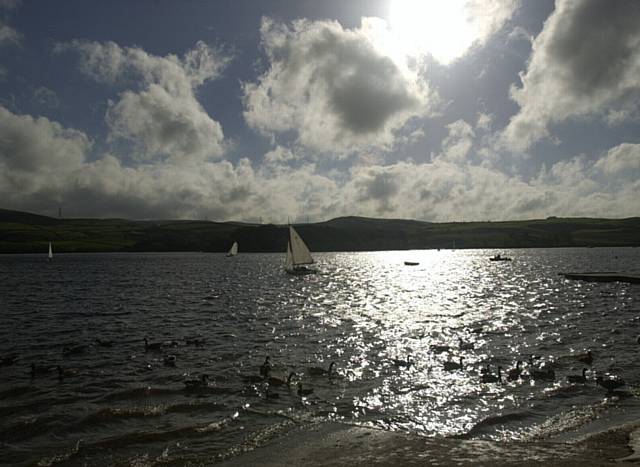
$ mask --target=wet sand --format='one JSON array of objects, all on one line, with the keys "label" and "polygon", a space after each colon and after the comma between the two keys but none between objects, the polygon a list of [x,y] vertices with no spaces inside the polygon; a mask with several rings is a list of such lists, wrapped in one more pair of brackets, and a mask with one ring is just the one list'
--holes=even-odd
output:
[{"label": "wet sand", "polygon": [[223,467],[248,466],[258,466],[273,467],[287,465],[319,467],[324,466],[454,466],[536,466],[541,465],[590,467],[640,464],[639,459],[630,447],[629,442],[640,423],[616,428],[570,443],[548,441],[540,442],[501,442],[444,438],[427,438],[401,433],[328,423],[296,429],[285,437],[221,462]]}]

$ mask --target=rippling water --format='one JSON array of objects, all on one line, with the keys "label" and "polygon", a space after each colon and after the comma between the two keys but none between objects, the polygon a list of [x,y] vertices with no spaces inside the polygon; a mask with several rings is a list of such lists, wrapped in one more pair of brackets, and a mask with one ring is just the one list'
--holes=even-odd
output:
[{"label": "rippling water", "polygon": [[[595,248],[501,251],[515,259],[511,262],[488,262],[494,251],[476,250],[315,254],[321,274],[291,278],[283,272],[283,254],[241,254],[232,259],[218,254],[59,254],[51,264],[41,255],[0,256],[0,355],[18,354],[14,364],[0,368],[0,445],[4,462],[12,464],[100,464],[211,461],[233,455],[284,434],[293,426],[324,420],[361,424],[434,436],[452,436],[523,440],[572,433],[610,421],[638,417],[640,409],[634,383],[640,380],[636,339],[640,331],[640,285],[568,281],[558,276],[559,271],[640,271],[640,249]],[[526,362],[532,354],[553,365],[557,380],[545,383],[524,378],[502,384],[481,382],[481,367],[512,369],[517,359]],[[315,391],[306,397],[298,397],[295,384],[291,389],[253,382],[266,355],[272,359],[272,375],[281,378],[295,370],[294,382]],[[592,383],[596,372],[620,374],[632,385],[612,397]],[[188,392],[183,382],[207,373],[212,383],[206,388]],[[335,377],[309,375],[310,366],[327,367],[334,360],[338,365]],[[569,384],[565,376],[579,373],[586,365],[589,384]],[[579,362],[574,355],[590,348],[594,357],[592,367]],[[159,351],[145,351],[143,338],[167,344]],[[446,371],[443,363],[463,359],[463,369]],[[163,356],[176,355],[176,367],[164,365]],[[69,376],[59,380],[56,365],[65,369]],[[30,364],[37,364],[38,375],[30,376]],[[419,266],[403,266],[405,260],[420,262]]]}]

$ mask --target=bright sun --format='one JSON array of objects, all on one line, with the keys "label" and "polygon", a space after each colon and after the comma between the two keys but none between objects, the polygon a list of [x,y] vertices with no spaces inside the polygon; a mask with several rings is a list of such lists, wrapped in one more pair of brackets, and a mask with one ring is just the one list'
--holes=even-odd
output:
[{"label": "bright sun", "polygon": [[392,0],[390,5],[389,20],[392,32],[399,42],[401,47],[408,53],[414,55],[422,53],[429,53],[440,62],[446,64],[463,55],[474,40],[473,30],[468,11],[465,8],[466,0]]}]

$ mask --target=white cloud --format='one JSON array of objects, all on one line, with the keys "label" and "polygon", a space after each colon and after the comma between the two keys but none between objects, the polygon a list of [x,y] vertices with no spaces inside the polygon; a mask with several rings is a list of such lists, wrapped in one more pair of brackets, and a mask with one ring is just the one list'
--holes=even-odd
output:
[{"label": "white cloud", "polygon": [[118,101],[109,103],[107,118],[110,130],[110,140],[124,139],[133,142],[135,147],[134,154],[139,160],[146,160],[171,158],[173,162],[182,161],[203,160],[220,157],[224,149],[224,136],[221,125],[210,117],[197,100],[195,94],[196,89],[207,81],[217,78],[229,61],[228,57],[200,42],[182,58],[170,54],[165,57],[154,56],[139,48],[131,47],[123,48],[112,42],[103,43],[75,41],[67,44],[59,44],[55,50],[60,51],[69,49],[78,51],[80,55],[80,67],[83,72],[97,81],[112,84],[138,85],[141,90],[127,90],[122,92]]},{"label": "white cloud", "polygon": [[443,152],[441,157],[453,163],[463,163],[466,161],[473,144],[475,136],[473,129],[469,124],[461,119],[446,126],[449,132],[443,141],[442,146]]},{"label": "white cloud", "polygon": [[32,97],[33,102],[46,107],[53,108],[57,108],[60,103],[59,99],[57,95],[54,91],[50,89],[45,86],[40,86],[34,90]]},{"label": "white cloud", "polygon": [[608,118],[610,122],[620,121],[637,112],[640,105],[640,4],[635,0],[618,0],[614,2],[604,2],[600,0],[557,0],[555,10],[545,23],[544,28],[533,43],[533,53],[525,73],[521,75],[522,87],[512,87],[511,94],[520,107],[520,111],[511,120],[503,135],[503,142],[513,150],[524,151],[538,140],[549,136],[550,125],[572,118],[580,118],[592,116]]},{"label": "white cloud", "polygon": [[389,148],[393,145],[395,134],[410,118],[429,115],[433,110],[436,99],[425,82],[413,71],[384,55],[372,40],[371,29],[380,26],[371,24],[374,20],[364,18],[362,28],[345,30],[338,22],[297,20],[289,26],[264,17],[261,28],[262,42],[270,67],[256,82],[243,84],[245,109],[244,116],[249,125],[267,134],[295,130],[300,144],[316,150],[339,153],[370,148]]},{"label": "white cloud", "polygon": [[13,28],[4,23],[0,20],[0,46],[8,45],[11,44],[16,45],[20,44],[21,40],[21,34]]},{"label": "white cloud", "polygon": [[597,161],[595,166],[606,174],[618,174],[623,172],[640,170],[640,144],[635,144],[623,143],[611,149],[607,152],[606,156]]}]

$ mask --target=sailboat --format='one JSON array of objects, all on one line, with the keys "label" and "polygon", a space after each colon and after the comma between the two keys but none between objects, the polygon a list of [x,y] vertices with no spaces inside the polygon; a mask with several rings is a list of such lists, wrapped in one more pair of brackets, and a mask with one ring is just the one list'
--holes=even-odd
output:
[{"label": "sailboat", "polygon": [[51,242],[49,242],[48,259],[48,261],[51,261],[53,259],[52,246]]},{"label": "sailboat", "polygon": [[238,243],[236,242],[234,242],[232,246],[228,252],[226,256],[229,257],[237,255],[238,251]]},{"label": "sailboat", "polygon": [[307,246],[299,235],[292,226],[289,226],[289,240],[287,244],[287,253],[285,267],[286,272],[290,274],[297,275],[312,274],[318,272],[315,270],[306,266],[315,262]]}]

